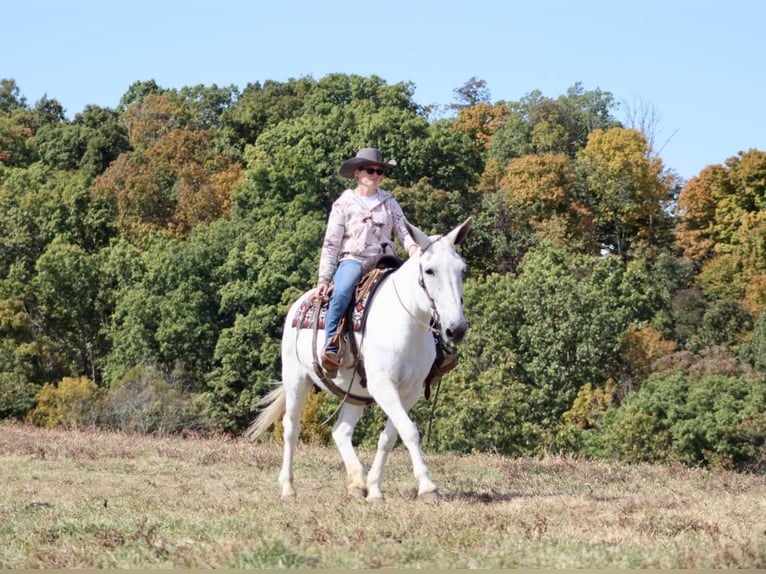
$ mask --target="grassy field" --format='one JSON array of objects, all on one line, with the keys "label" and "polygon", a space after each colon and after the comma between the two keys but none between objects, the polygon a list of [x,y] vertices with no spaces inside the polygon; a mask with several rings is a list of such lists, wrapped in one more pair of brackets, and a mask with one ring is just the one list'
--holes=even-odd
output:
[{"label": "grassy field", "polygon": [[[277,475],[281,461],[280,445],[228,439],[153,438],[91,432],[50,430],[0,424],[0,562],[2,568],[395,568],[766,568],[766,477],[689,469],[679,466],[622,465],[557,458],[515,459],[489,455],[426,455],[443,496],[437,504],[418,502],[406,452],[400,445],[390,459],[384,484],[385,501],[373,504],[345,496],[345,473],[336,449],[302,445],[296,463],[297,500],[284,503],[278,498]],[[368,465],[374,453],[364,451],[362,459]]]}]

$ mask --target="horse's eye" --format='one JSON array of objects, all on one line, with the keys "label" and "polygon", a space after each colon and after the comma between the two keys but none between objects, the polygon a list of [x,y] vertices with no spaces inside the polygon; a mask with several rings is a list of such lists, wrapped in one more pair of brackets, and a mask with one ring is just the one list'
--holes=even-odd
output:
[{"label": "horse's eye", "polygon": [[429,275],[434,275],[435,273],[433,269],[429,268],[427,268],[426,270],[425,268],[425,273]]}]

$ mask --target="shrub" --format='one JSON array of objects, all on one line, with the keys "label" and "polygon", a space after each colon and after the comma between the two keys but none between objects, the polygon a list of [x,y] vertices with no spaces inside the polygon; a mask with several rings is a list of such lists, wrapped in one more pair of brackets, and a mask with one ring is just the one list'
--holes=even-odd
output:
[{"label": "shrub", "polygon": [[63,426],[67,428],[79,428],[97,423],[101,392],[93,380],[84,377],[74,378],[66,377],[56,386],[46,383],[37,394],[37,405],[31,412],[28,418],[31,423],[39,426],[48,427]]},{"label": "shrub", "polygon": [[158,433],[174,433],[186,430],[202,431],[209,430],[214,424],[209,412],[209,405],[203,395],[194,393],[187,390],[178,374],[168,375],[151,366],[139,366],[132,369],[123,377],[111,385],[103,402],[102,421],[105,426],[113,429],[134,432],[141,434]]},{"label": "shrub", "polygon": [[730,429],[732,442],[740,445],[739,451],[735,455],[733,462],[736,468],[746,471],[762,473],[766,473],[766,413],[762,412],[745,417],[740,424]]},{"label": "shrub", "polygon": [[569,411],[563,414],[561,423],[556,431],[554,446],[554,450],[572,453],[586,453],[588,437],[593,434],[592,429],[598,429],[604,416],[615,402],[616,385],[610,378],[604,389],[594,388],[591,383],[587,383],[581,387]]},{"label": "shrub", "polygon": [[[469,361],[465,360],[465,366],[461,365],[443,379],[441,391],[434,414],[432,444],[438,452],[495,452],[513,456],[540,455],[549,444],[548,429],[553,428],[553,421],[545,417],[546,394],[509,376],[500,368],[492,367],[481,373],[481,378],[470,379]],[[419,401],[412,413],[424,437],[433,404],[429,401]]]},{"label": "shrub", "polygon": [[766,310],[760,316],[755,326],[753,334],[752,345],[751,345],[753,360],[753,364],[755,368],[762,372],[766,372]]},{"label": "shrub", "polygon": [[599,455],[616,456],[629,462],[646,461],[676,460],[688,465],[742,470],[763,467],[766,432],[766,380],[722,375],[712,375],[698,381],[691,381],[683,374],[676,373],[649,379],[622,407],[608,411],[600,430]]},{"label": "shrub", "polygon": [[17,373],[7,372],[0,372],[0,419],[14,419],[21,420],[27,416],[30,411],[35,405],[36,395],[40,388],[39,386],[31,382],[23,375]]}]

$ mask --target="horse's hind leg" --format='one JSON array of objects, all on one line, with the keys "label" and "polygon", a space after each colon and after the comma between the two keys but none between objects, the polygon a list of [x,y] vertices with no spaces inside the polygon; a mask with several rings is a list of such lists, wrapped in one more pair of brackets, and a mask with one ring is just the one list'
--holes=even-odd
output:
[{"label": "horse's hind leg", "polygon": [[338,418],[333,428],[332,435],[345,465],[347,473],[347,490],[350,495],[356,498],[364,498],[367,493],[366,479],[364,469],[353,447],[353,431],[365,407],[345,403],[341,408]]},{"label": "horse's hind leg", "polygon": [[281,489],[281,495],[283,499],[295,497],[296,493],[293,484],[293,465],[295,451],[301,428],[300,418],[310,389],[312,385],[308,376],[295,373],[283,373],[283,379],[285,387],[285,412],[283,418],[284,444],[282,469],[279,475],[279,482]]},{"label": "horse's hind leg", "polygon": [[421,389],[416,387],[400,399],[392,386],[391,392],[383,396],[376,397],[379,404],[388,417],[388,421],[379,439],[375,458],[368,475],[368,500],[382,498],[381,484],[383,475],[383,470],[389,454],[395,445],[397,436],[400,436],[410,455],[413,467],[413,473],[418,482],[418,496],[422,499],[428,500],[438,498],[438,489],[431,479],[420,448],[420,434],[415,424],[409,417],[408,413],[419,397]]}]

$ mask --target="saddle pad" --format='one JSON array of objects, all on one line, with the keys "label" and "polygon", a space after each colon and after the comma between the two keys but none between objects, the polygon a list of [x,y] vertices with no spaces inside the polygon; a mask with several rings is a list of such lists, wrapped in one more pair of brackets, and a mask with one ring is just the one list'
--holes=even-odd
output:
[{"label": "saddle pad", "polygon": [[[362,279],[357,287],[352,305],[351,319],[353,331],[361,331],[363,327],[368,301],[383,277],[394,269],[374,269]],[[313,300],[309,298],[304,300],[296,311],[291,323],[294,328],[307,329],[313,328],[314,315],[316,310]],[[319,308],[318,329],[324,329],[329,300],[325,300]],[[345,322],[345,315],[340,321]]]},{"label": "saddle pad", "polygon": [[[313,299],[306,299],[301,304],[297,310],[292,320],[292,326],[302,329],[312,328],[313,326],[314,315],[316,308],[313,302]],[[325,319],[328,307],[326,300],[319,309],[318,329],[324,329],[325,325]]]}]

